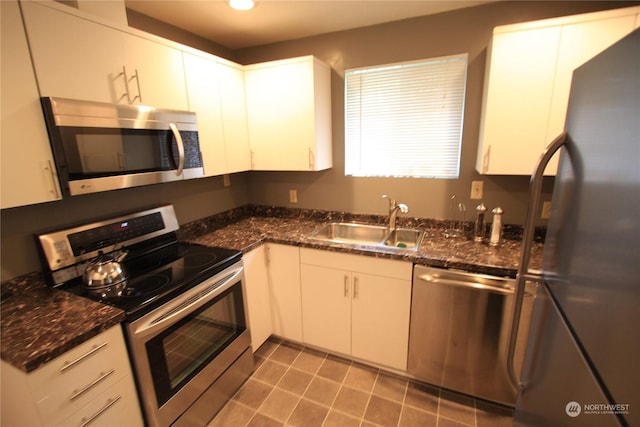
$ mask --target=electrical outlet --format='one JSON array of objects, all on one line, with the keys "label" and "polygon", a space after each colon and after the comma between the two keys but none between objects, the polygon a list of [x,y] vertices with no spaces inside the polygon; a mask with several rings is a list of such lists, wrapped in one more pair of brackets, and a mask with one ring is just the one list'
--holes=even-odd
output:
[{"label": "electrical outlet", "polygon": [[543,202],[541,213],[541,218],[544,219],[549,219],[551,215],[551,207],[552,205],[550,201],[547,201]]},{"label": "electrical outlet", "polygon": [[483,196],[483,181],[472,181],[471,192],[470,198],[473,200],[481,200]]},{"label": "electrical outlet", "polygon": [[224,187],[229,187],[230,185],[230,176],[228,174],[224,174],[226,175],[223,175],[223,183]]},{"label": "electrical outlet", "polygon": [[296,203],[298,202],[297,195],[297,190],[293,189],[290,189],[289,192],[289,202],[292,203]]}]

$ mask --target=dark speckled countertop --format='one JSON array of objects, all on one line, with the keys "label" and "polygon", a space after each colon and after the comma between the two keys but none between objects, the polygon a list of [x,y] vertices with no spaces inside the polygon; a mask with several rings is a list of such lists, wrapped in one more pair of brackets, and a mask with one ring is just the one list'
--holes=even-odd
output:
[{"label": "dark speckled countertop", "polygon": [[[377,215],[344,214],[332,212],[259,207],[254,207],[252,211],[230,223],[223,224],[214,220],[210,221],[198,221],[182,226],[180,234],[181,239],[209,246],[221,246],[244,251],[250,250],[265,242],[279,243],[326,250],[394,259],[402,259],[418,264],[436,267],[458,269],[478,273],[515,277],[518,268],[521,243],[520,239],[521,231],[517,227],[505,226],[506,237],[498,247],[492,247],[485,243],[477,243],[467,238],[445,238],[444,233],[445,223],[441,221],[428,220],[417,218],[398,217],[398,227],[418,228],[426,231],[418,251],[392,249],[326,242],[310,238],[309,235],[328,222],[360,222],[370,224],[385,224],[385,218]],[[543,242],[536,242],[532,248],[530,268],[539,269],[541,265]]]},{"label": "dark speckled countertop", "polygon": [[[463,238],[450,239],[443,237],[445,222],[418,218],[398,217],[398,227],[420,228],[426,232],[418,251],[388,249],[324,242],[308,238],[311,233],[327,222],[361,222],[371,224],[384,224],[385,218],[380,216],[268,207],[249,205],[183,225],[178,235],[181,240],[212,246],[221,246],[246,252],[267,242],[394,259],[401,259],[418,264],[438,267],[459,269],[479,273],[515,277],[519,260],[521,229],[505,226],[505,240],[499,247],[492,247]],[[124,314],[121,310],[46,286],[42,273],[33,273],[1,283],[0,340],[1,359],[26,372],[30,372],[81,343],[124,320]],[[542,254],[542,242],[537,242],[532,249],[531,268],[540,269]]]},{"label": "dark speckled countertop", "polygon": [[0,323],[1,333],[0,352],[2,359],[25,372],[30,372],[49,361],[124,320],[125,316],[121,310],[62,291],[47,286],[41,273],[34,273],[2,283]]}]

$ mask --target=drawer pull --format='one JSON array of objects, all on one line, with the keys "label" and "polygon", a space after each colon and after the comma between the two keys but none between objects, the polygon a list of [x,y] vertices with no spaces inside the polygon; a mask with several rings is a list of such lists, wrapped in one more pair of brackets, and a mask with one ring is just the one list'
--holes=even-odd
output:
[{"label": "drawer pull", "polygon": [[80,427],[85,427],[91,423],[102,414],[116,403],[121,399],[121,396],[117,396],[115,397],[107,400],[107,403],[101,408],[95,414],[88,418],[82,418]]},{"label": "drawer pull", "polygon": [[97,379],[79,390],[74,390],[72,396],[70,397],[70,401],[73,401],[107,378],[116,371],[112,369],[106,373],[102,373]]},{"label": "drawer pull", "polygon": [[74,360],[70,362],[66,361],[65,362],[64,366],[60,369],[60,372],[64,372],[93,354],[107,345],[107,342],[105,342],[99,345],[94,345],[91,350]]}]

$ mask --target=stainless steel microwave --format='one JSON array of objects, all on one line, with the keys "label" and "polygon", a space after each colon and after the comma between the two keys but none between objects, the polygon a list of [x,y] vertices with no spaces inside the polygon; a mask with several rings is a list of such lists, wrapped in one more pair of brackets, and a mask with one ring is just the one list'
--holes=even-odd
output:
[{"label": "stainless steel microwave", "polygon": [[41,100],[62,191],[64,195],[76,195],[200,177],[204,176],[201,152],[199,144],[196,114],[192,112],[160,109],[141,105],[134,106],[74,100],[60,98],[44,97]]}]

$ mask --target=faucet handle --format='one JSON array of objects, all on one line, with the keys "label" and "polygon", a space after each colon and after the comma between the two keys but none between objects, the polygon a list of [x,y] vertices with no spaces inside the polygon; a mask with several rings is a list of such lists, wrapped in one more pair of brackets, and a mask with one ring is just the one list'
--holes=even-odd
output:
[{"label": "faucet handle", "polygon": [[397,204],[397,207],[401,210],[399,211],[403,213],[407,213],[409,212],[409,208],[406,204],[400,203],[401,204]]}]

